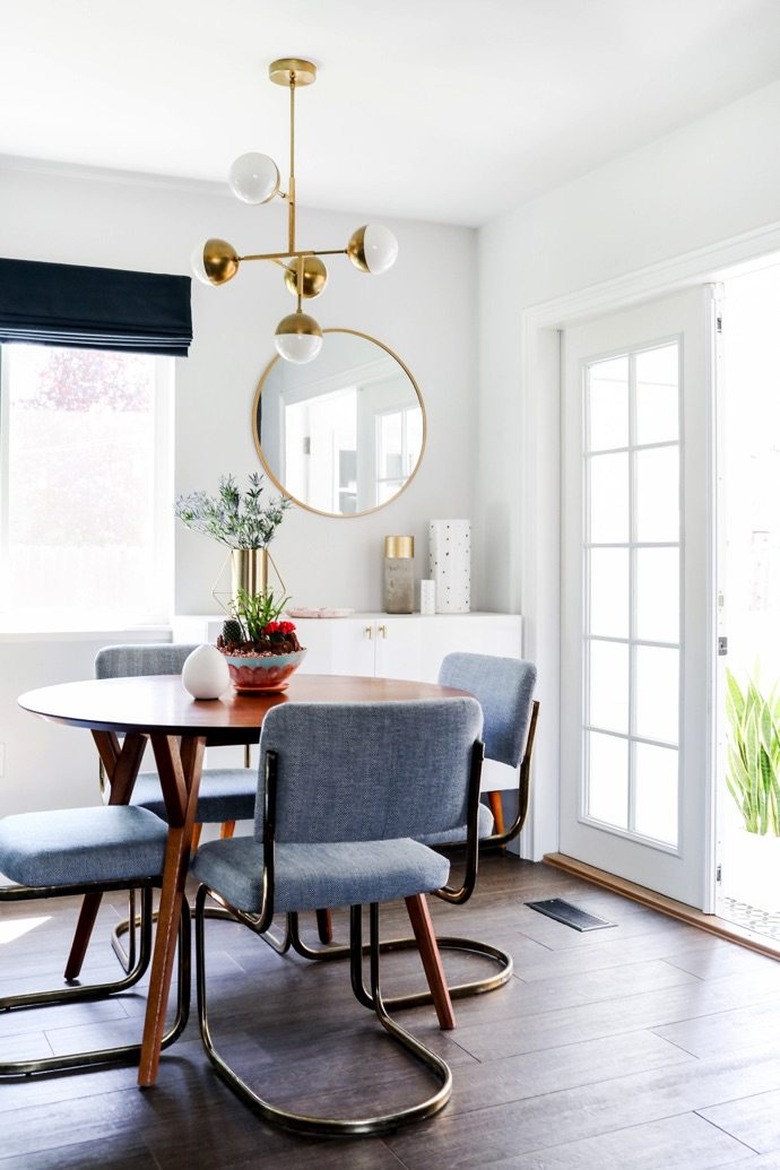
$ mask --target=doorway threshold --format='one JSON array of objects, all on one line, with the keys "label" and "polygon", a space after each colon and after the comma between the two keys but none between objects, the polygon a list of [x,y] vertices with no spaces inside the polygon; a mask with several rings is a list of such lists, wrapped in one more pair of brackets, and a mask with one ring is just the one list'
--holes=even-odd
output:
[{"label": "doorway threshold", "polygon": [[706,914],[700,910],[617,876],[560,853],[551,853],[544,856],[544,862],[565,872],[691,925],[771,958],[780,959],[780,938],[775,938],[752,929],[748,926],[732,922],[713,914]]}]

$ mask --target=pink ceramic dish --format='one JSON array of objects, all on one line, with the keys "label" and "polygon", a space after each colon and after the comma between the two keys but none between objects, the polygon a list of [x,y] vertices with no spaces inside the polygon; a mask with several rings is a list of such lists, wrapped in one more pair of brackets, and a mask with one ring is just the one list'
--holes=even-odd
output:
[{"label": "pink ceramic dish", "polygon": [[287,687],[291,676],[303,660],[306,653],[305,649],[289,653],[276,655],[224,655],[229,671],[232,684],[238,693],[281,691]]}]

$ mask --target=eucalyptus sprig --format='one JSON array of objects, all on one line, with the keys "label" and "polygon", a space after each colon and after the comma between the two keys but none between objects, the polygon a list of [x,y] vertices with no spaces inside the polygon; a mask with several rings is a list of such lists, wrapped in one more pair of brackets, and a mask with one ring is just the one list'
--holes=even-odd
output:
[{"label": "eucalyptus sprig", "polygon": [[176,498],[175,514],[190,530],[198,532],[234,549],[264,548],[270,543],[292,501],[282,495],[263,504],[264,478],[260,473],[250,473],[249,486],[243,493],[232,474],[220,477],[218,493],[214,496],[201,490]]}]

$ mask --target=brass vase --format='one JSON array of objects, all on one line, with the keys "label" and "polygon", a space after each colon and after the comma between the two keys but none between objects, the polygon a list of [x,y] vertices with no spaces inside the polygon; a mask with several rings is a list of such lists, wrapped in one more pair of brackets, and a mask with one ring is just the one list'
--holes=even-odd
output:
[{"label": "brass vase", "polygon": [[267,590],[268,580],[268,562],[269,556],[266,548],[232,549],[230,555],[231,577],[231,595],[234,600],[240,588],[251,594],[263,593]]}]

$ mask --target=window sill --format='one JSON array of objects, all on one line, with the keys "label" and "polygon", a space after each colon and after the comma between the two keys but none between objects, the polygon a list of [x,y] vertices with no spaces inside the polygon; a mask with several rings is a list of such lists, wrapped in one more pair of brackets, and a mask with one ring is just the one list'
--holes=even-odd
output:
[{"label": "window sill", "polygon": [[49,617],[28,618],[16,616],[0,617],[0,643],[26,642],[74,642],[99,640],[105,643],[120,642],[171,641],[171,627],[167,624],[136,624],[124,626],[120,623],[95,623],[89,626],[83,620],[73,619],[66,620]]}]

